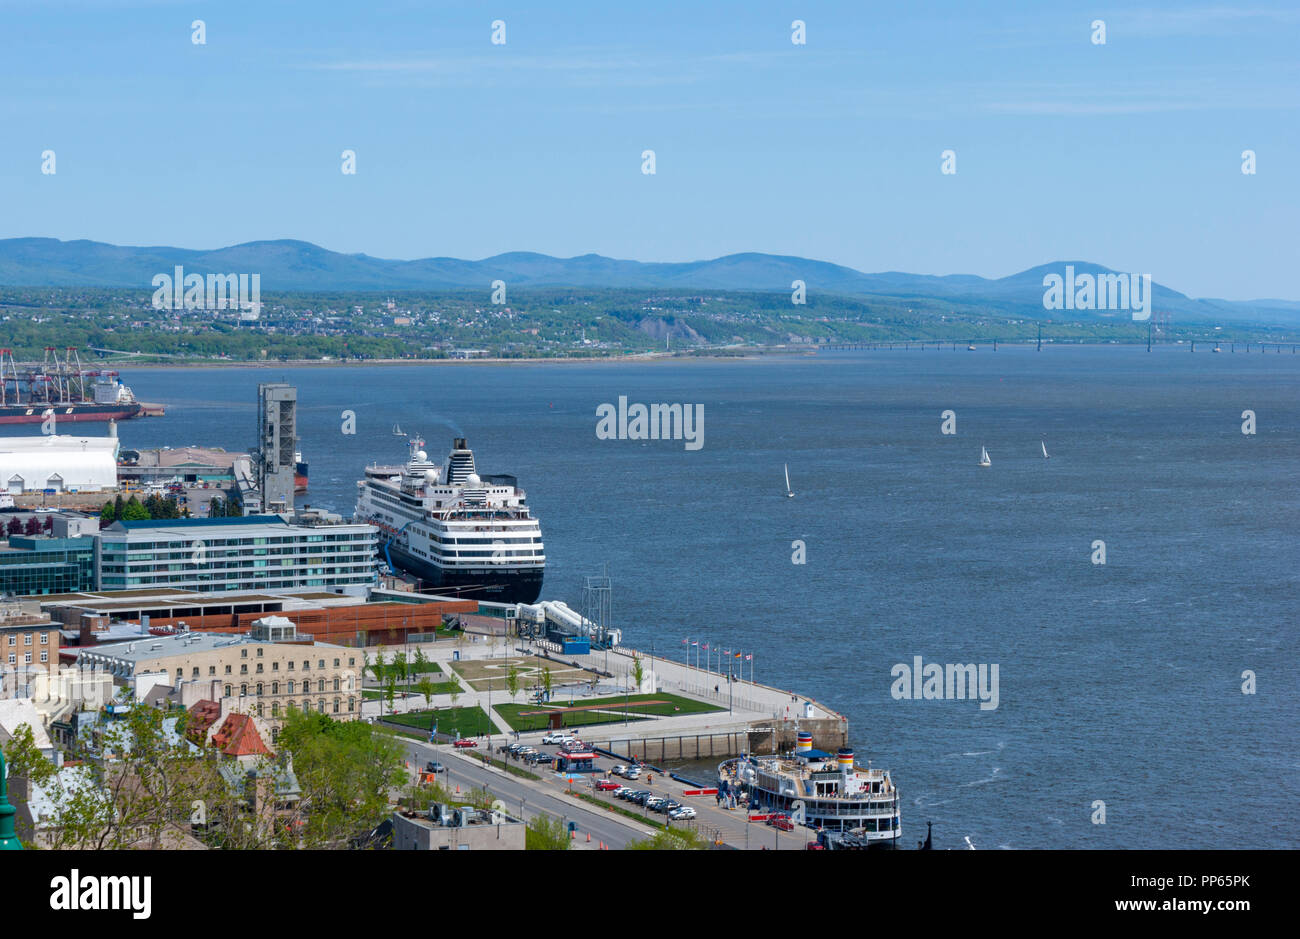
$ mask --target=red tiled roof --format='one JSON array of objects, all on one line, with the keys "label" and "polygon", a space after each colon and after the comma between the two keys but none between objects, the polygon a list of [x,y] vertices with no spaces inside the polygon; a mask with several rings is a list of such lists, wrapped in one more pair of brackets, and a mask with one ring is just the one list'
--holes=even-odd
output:
[{"label": "red tiled roof", "polygon": [[222,726],[212,738],[212,745],[228,756],[263,755],[268,756],[273,755],[260,736],[251,717],[243,714],[230,714]]},{"label": "red tiled roof", "polygon": [[220,715],[220,703],[209,700],[200,700],[192,705],[189,709],[189,717],[186,727],[186,735],[201,745],[206,738],[207,731]]}]

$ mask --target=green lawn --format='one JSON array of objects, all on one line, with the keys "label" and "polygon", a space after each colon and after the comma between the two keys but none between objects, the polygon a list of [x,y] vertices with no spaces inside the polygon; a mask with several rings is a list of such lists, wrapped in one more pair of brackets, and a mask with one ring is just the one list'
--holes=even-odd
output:
[{"label": "green lawn", "polygon": [[[435,682],[432,691],[433,695],[458,693],[463,691],[462,687],[457,681],[449,681],[445,682]],[[380,689],[364,688],[362,694],[368,700],[386,700],[384,691]],[[413,684],[409,690],[409,697],[423,700],[423,694]],[[395,700],[399,700],[403,697],[403,693],[407,691],[406,686],[402,685],[396,689]]]},{"label": "green lawn", "polygon": [[[545,714],[521,716],[520,712],[538,710],[538,705],[505,704],[493,706],[498,714],[512,729],[523,731],[548,729],[549,725],[549,717]],[[622,713],[614,714],[598,711],[575,711],[564,714],[564,727],[586,726],[613,723],[621,723],[624,719]],[[638,716],[629,710],[627,719],[632,722],[647,719],[644,715]]]},{"label": "green lawn", "polygon": [[[416,680],[420,674],[431,673],[443,673],[440,665],[435,662],[426,662],[420,665],[412,661],[408,663],[407,673]],[[385,655],[386,663],[381,669],[385,676],[392,675],[397,678],[399,685],[404,685],[405,681],[392,663],[390,655]],[[365,670],[365,678],[373,680],[373,673],[369,666]]]},{"label": "green lawn", "polygon": [[[574,727],[622,722],[625,705],[630,720],[645,719],[650,716],[668,716],[724,710],[714,705],[671,694],[663,693],[633,695],[627,698],[613,697],[586,699],[577,697],[573,701],[573,707],[604,707],[607,711],[567,711],[563,716],[564,727]],[[527,731],[549,728],[549,717],[546,713],[525,715],[520,712],[546,710],[563,710],[569,706],[567,698],[546,705],[528,704],[505,704],[494,706],[497,712],[514,730]],[[658,704],[648,704],[649,701],[665,702]]]},{"label": "green lawn", "polygon": [[[573,706],[583,706],[598,705],[622,711],[626,699],[628,711],[659,716],[670,716],[675,714],[701,713],[726,710],[723,707],[668,693],[633,695],[626,698],[620,696],[589,699],[574,699]],[[552,706],[567,705],[567,699],[563,702],[551,701]],[[668,703],[651,705],[646,701],[662,701]]]},{"label": "green lawn", "polygon": [[383,716],[384,721],[424,731],[426,738],[431,722],[431,713],[436,715],[437,728],[440,733],[470,736],[486,733],[494,730],[486,714],[480,706],[471,707],[441,708],[433,712],[426,710]]}]

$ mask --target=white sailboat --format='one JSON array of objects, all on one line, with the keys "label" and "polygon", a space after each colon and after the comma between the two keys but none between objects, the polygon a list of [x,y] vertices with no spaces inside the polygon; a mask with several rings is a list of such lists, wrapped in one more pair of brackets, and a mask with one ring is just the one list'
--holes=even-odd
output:
[{"label": "white sailboat", "polygon": [[785,464],[785,479],[787,491],[787,498],[793,498],[794,494],[790,486],[788,470],[788,464]]},{"label": "white sailboat", "polygon": [[978,465],[982,467],[988,467],[992,465],[987,451],[982,445],[981,450],[981,457]]},{"label": "white sailboat", "polygon": [[408,435],[401,430],[399,423],[395,423],[392,431],[393,435],[398,436],[402,436],[404,437]]},{"label": "white sailboat", "polygon": [[1040,441],[1042,449],[1042,454],[1045,459],[1050,459],[1050,457],[1046,450],[1045,445],[1045,441]]}]

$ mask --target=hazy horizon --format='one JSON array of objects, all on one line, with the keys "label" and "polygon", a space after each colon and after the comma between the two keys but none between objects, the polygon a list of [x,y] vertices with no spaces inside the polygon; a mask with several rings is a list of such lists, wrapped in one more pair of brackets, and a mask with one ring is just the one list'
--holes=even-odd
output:
[{"label": "hazy horizon", "polygon": [[[1300,256],[1292,231],[1300,200],[1294,165],[1300,146],[1300,92],[1294,50],[1300,37],[1300,10],[1276,1],[1240,8],[1157,2],[1132,10],[1105,4],[1046,8],[1017,0],[984,11],[950,0],[870,10],[850,4],[659,4],[646,10],[577,3],[543,11],[515,2],[424,7],[401,0],[378,0],[363,10],[343,3],[175,3],[164,0],[58,0],[32,8],[4,5],[8,53],[0,67],[11,91],[2,106],[10,143],[1,156],[7,206],[0,236],[84,239],[122,245],[220,245],[289,238],[376,258],[485,258],[514,251],[675,263],[752,252],[816,259],[862,271],[1003,277],[1055,259],[1080,258],[1120,271],[1139,271],[1192,297],[1244,300],[1297,297],[1291,278]],[[791,43],[795,18],[804,21],[806,45]],[[344,150],[355,153],[355,176],[340,171]],[[1093,20],[1105,21],[1106,43],[1094,44]],[[655,150],[655,174],[642,173],[645,150]],[[491,42],[495,20],[505,22],[505,44]],[[46,150],[56,154],[56,173],[41,173]],[[204,20],[205,44],[192,43],[195,19]],[[1241,172],[1246,150],[1255,153],[1255,175]],[[948,150],[955,154],[955,175],[940,172]]]}]

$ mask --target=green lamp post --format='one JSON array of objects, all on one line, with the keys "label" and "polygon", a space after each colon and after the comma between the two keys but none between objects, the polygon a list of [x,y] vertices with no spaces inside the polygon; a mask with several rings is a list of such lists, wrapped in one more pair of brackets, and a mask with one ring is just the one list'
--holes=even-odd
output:
[{"label": "green lamp post", "polygon": [[9,802],[7,795],[7,773],[3,753],[0,751],[0,850],[22,850],[23,846],[16,835],[13,817],[15,813],[15,809]]}]

